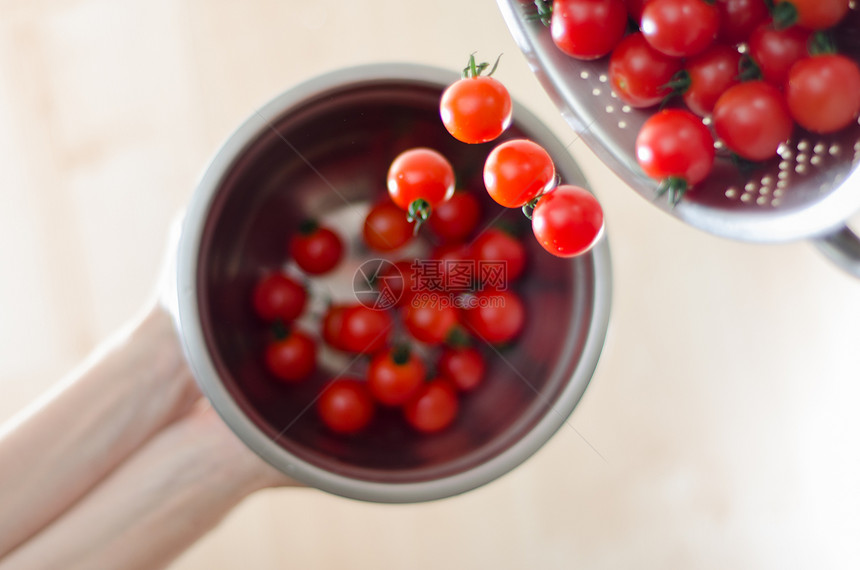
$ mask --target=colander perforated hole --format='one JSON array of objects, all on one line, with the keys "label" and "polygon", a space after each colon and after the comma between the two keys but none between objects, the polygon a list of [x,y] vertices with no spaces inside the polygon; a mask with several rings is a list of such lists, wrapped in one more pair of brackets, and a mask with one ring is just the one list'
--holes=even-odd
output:
[{"label": "colander perforated hole", "polygon": [[624,129],[628,126],[627,125],[626,121],[622,120],[618,122],[618,128],[620,129]]},{"label": "colander perforated hole", "polygon": [[584,70],[582,72],[581,70],[580,77],[583,79],[588,79],[590,75],[588,71]]},{"label": "colander perforated hole", "polygon": [[614,112],[614,106],[610,105],[607,105],[605,108],[606,113],[610,114]]}]

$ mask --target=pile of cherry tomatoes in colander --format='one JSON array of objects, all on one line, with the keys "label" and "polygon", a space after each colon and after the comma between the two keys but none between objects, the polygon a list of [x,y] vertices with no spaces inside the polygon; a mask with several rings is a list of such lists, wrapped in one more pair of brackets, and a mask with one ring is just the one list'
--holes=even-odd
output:
[{"label": "pile of cherry tomatoes in colander", "polygon": [[[617,97],[631,107],[656,110],[645,122],[636,141],[636,157],[645,174],[661,182],[661,192],[667,192],[673,205],[686,191],[709,176],[715,155],[714,143],[719,140],[743,166],[771,159],[797,127],[819,135],[839,131],[854,123],[860,113],[860,70],[856,61],[839,50],[839,38],[833,34],[852,9],[849,0],[557,0],[528,2],[531,14],[548,25],[555,46],[572,57],[584,60],[607,58],[607,77]],[[684,104],[659,109],[668,99],[679,99]],[[859,29],[843,35],[856,41]]]},{"label": "pile of cherry tomatoes in colander", "polygon": [[[401,152],[388,167],[385,198],[370,205],[362,223],[361,240],[368,253],[382,254],[368,282],[377,294],[371,303],[357,295],[354,303],[328,303],[322,315],[307,315],[314,278],[333,272],[345,255],[343,236],[336,229],[308,220],[289,238],[283,269],[261,275],[251,294],[250,306],[271,333],[260,358],[274,381],[290,384],[306,381],[317,371],[319,344],[355,360],[364,359],[363,376],[347,372],[332,377],[320,392],[314,406],[321,421],[331,432],[347,435],[360,432],[372,422],[377,408],[400,409],[405,422],[421,434],[444,430],[456,419],[461,395],[476,389],[484,382],[488,356],[516,342],[526,323],[526,306],[517,291],[517,282],[527,276],[527,250],[520,235],[492,222],[505,211],[484,212],[480,200],[468,189],[455,189],[455,174],[447,158],[432,148],[418,147]],[[534,236],[546,251],[562,258],[585,254],[595,245],[603,231],[603,213],[597,200],[583,188],[561,184],[551,157],[539,144],[523,138],[507,140],[489,152],[482,170],[487,193],[502,207],[522,209],[530,219]],[[486,143],[499,137],[512,122],[512,103],[503,84],[483,73],[489,66],[470,59],[461,79],[449,86],[440,99],[440,119],[452,136],[466,143]],[[435,243],[426,259],[417,259],[410,247],[418,241],[421,248]]]}]

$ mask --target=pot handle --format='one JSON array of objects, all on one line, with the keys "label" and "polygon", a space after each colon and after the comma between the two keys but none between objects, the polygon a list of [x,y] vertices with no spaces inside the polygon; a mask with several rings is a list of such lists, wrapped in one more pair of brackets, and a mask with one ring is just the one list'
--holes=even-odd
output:
[{"label": "pot handle", "polygon": [[815,239],[814,243],[820,252],[832,262],[854,277],[860,279],[860,238],[850,227],[845,226],[830,234]]}]

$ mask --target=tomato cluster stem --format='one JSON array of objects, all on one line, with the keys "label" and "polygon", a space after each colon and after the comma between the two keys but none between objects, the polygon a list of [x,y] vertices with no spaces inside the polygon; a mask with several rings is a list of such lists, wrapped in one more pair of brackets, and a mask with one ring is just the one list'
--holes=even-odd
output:
[{"label": "tomato cluster stem", "polygon": [[656,198],[659,198],[665,195],[668,195],[669,203],[671,207],[675,207],[689,187],[687,180],[682,177],[676,176],[670,176],[661,182],[656,193]]}]

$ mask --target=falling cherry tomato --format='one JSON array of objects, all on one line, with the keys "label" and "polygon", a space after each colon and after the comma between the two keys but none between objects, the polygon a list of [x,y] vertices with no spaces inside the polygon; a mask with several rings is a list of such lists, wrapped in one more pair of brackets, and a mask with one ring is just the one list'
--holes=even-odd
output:
[{"label": "falling cherry tomato", "polygon": [[500,144],[491,151],[485,162],[483,173],[484,182],[489,195],[500,205],[511,208],[520,208],[553,186],[556,174],[553,162],[546,150],[536,143],[527,139],[513,139]]},{"label": "falling cherry tomato", "polygon": [[537,240],[546,251],[558,257],[572,257],[586,253],[595,245],[602,234],[604,225],[602,208],[596,198],[585,189],[570,185],[561,185],[551,192],[544,195],[539,199],[532,213],[532,229]]},{"label": "falling cherry tomato", "polygon": [[449,199],[454,192],[455,177],[453,167],[443,155],[432,149],[420,147],[404,151],[394,159],[389,168],[387,179],[388,192],[395,204],[408,213],[409,220],[426,221],[435,206]]},{"label": "falling cherry tomato", "polygon": [[500,136],[510,124],[512,119],[512,102],[508,91],[503,84],[491,76],[496,66],[486,75],[480,74],[488,64],[476,65],[474,55],[471,55],[468,64],[463,73],[463,77],[446,88],[440,100],[440,115],[444,126],[453,137],[465,143],[474,144],[489,142]]}]

